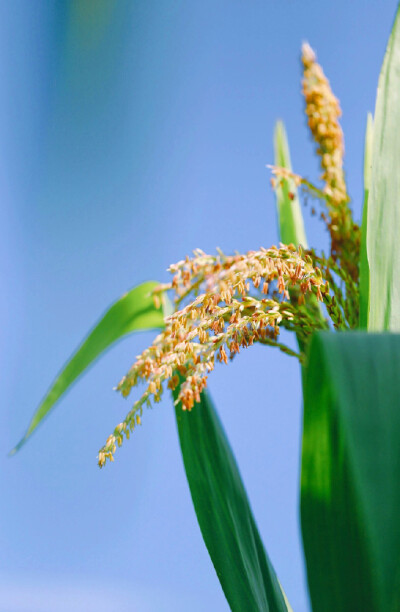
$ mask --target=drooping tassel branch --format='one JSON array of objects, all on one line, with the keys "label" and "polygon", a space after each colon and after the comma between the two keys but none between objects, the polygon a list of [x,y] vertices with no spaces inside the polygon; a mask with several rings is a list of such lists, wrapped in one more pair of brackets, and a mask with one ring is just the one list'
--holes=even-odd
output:
[{"label": "drooping tassel branch", "polygon": [[[164,383],[172,390],[179,384],[179,373],[185,380],[180,387],[179,398],[183,408],[190,411],[196,402],[200,402],[200,393],[206,385],[208,374],[213,370],[216,361],[225,363],[242,349],[257,342],[275,346],[284,352],[302,359],[302,355],[278,341],[280,326],[298,330],[306,337],[321,325],[310,316],[304,304],[306,294],[313,293],[321,302],[329,291],[329,285],[322,277],[320,270],[312,265],[312,259],[291,245],[279,247],[250,252],[245,255],[226,256],[221,252],[215,257],[196,250],[193,258],[188,258],[169,268],[174,276],[171,284],[159,287],[154,296],[157,301],[161,293],[168,290],[174,290],[176,305],[181,308],[166,319],[166,327],[155,339],[152,345],[141,354],[117,388],[125,397],[141,381],[146,382],[147,388],[125,419],[115,430],[99,453],[99,465],[103,466],[107,459],[112,459],[116,448],[135,426],[139,424],[143,406],[160,401]],[[288,301],[290,288],[298,288],[297,307]]]}]

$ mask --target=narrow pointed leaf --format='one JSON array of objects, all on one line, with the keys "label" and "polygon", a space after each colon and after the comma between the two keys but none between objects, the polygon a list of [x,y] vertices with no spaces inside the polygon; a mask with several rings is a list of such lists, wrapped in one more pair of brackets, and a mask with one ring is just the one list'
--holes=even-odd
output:
[{"label": "narrow pointed leaf", "polygon": [[400,380],[398,374],[400,355],[400,335],[350,332],[341,334],[324,333],[317,335],[312,342],[305,382],[301,490],[301,522],[310,593],[314,612],[394,612],[400,609]]},{"label": "narrow pointed leaf", "polygon": [[374,132],[370,191],[368,199],[367,222],[367,252],[370,275],[370,283],[368,329],[379,331],[385,330],[400,331],[400,257],[400,174],[399,170],[400,150],[400,7],[397,13],[385,56],[379,80],[374,122]]},{"label": "narrow pointed leaf", "polygon": [[[208,394],[203,391],[200,404],[196,404],[191,412],[183,411],[180,403],[176,407],[176,416],[183,459],[192,498],[202,535],[228,602],[233,612],[241,612],[245,610],[261,612],[285,612],[292,610],[285,602],[285,597],[263,546],[233,454],[219,419]],[[176,389],[173,396],[177,398],[180,389]]]},{"label": "narrow pointed leaf", "polygon": [[87,370],[89,366],[115,342],[133,331],[153,329],[163,327],[164,323],[163,309],[155,306],[150,292],[159,284],[150,280],[134,288],[124,295],[109,308],[81,345],[68,361],[56,378],[34,414],[26,434],[12,452],[16,452],[25,442],[58,401],[78,378]]},{"label": "narrow pointed leaf", "polygon": [[[285,244],[293,244],[297,246],[301,244],[304,248],[307,248],[307,242],[302,214],[300,206],[297,188],[292,179],[283,179],[276,187],[276,198],[280,239]],[[274,135],[275,165],[292,170],[288,141],[285,128],[282,121],[277,121]]]},{"label": "narrow pointed leaf", "polygon": [[369,285],[369,266],[367,254],[367,234],[368,212],[368,202],[370,183],[372,157],[373,135],[373,118],[370,112],[368,114],[365,138],[364,155],[364,195],[361,234],[360,267],[360,329],[366,329],[368,325],[369,295],[370,288]]},{"label": "narrow pointed leaf", "polygon": [[[285,179],[278,183],[275,189],[280,241],[285,244],[301,245],[305,248],[308,248],[303,218],[300,206],[297,187],[292,179]],[[277,121],[274,135],[275,165],[292,170],[288,141],[285,128],[282,121]],[[306,297],[308,306],[314,313],[316,318],[319,318],[323,325],[324,318],[319,304],[314,295]],[[301,351],[305,350],[304,342],[297,336],[298,344]],[[296,289],[291,289],[291,297],[296,298]]]}]

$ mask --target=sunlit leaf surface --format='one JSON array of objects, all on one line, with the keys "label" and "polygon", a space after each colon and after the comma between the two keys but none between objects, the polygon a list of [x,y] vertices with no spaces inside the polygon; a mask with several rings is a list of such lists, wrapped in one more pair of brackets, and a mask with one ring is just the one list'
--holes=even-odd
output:
[{"label": "sunlit leaf surface", "polygon": [[400,331],[400,215],[400,175],[399,171],[400,149],[400,8],[395,21],[386,52],[379,80],[374,122],[374,132],[370,191],[368,199],[367,224],[367,253],[369,266],[370,284],[368,329],[379,331],[387,330]]},{"label": "sunlit leaf surface", "polygon": [[[300,244],[307,249],[307,242],[297,189],[293,179],[283,179],[276,185],[276,198],[280,240],[285,244],[293,244],[297,246]],[[283,167],[291,170],[291,162],[288,142],[285,128],[283,122],[278,121],[276,125],[274,138],[275,160],[275,166]]]}]

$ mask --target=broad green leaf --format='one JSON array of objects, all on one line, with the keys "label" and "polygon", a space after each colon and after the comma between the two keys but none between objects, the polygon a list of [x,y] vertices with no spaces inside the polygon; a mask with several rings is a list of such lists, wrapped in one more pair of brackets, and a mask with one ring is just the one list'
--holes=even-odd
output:
[{"label": "broad green leaf", "polygon": [[368,114],[365,138],[364,155],[364,195],[361,234],[360,265],[360,329],[367,329],[368,323],[369,291],[370,291],[369,282],[369,267],[367,253],[367,243],[368,201],[370,182],[372,157],[373,135],[373,118],[370,112]]},{"label": "broad green leaf", "polygon": [[301,521],[310,593],[314,612],[395,612],[400,610],[400,381],[398,373],[400,358],[400,334],[348,333],[319,333],[312,341],[305,381],[301,490]]},{"label": "broad green leaf", "polygon": [[[264,549],[234,457],[219,419],[208,394],[204,392],[201,395],[201,403],[194,406],[193,410],[189,412],[182,410],[181,404],[176,405],[176,416],[180,441],[184,464],[194,506],[203,537],[229,605],[233,611],[286,612],[292,609],[285,602],[285,598],[273,568]],[[173,396],[177,398],[180,389],[176,389]]]},{"label": "broad green leaf", "polygon": [[387,48],[379,80],[374,120],[374,135],[372,153],[371,185],[368,199],[367,222],[367,252],[370,274],[370,281],[368,329],[376,331],[390,330],[400,331],[400,205],[400,39],[400,9],[399,7]]},{"label": "broad green leaf", "polygon": [[133,331],[153,329],[163,327],[164,321],[162,308],[155,308],[151,292],[157,286],[156,282],[148,281],[134,288],[124,295],[109,308],[81,345],[69,360],[54,381],[35,413],[25,435],[11,453],[16,452],[25,442],[61,397],[101,354],[115,342]]},{"label": "broad green leaf", "polygon": [[[277,207],[280,241],[286,244],[293,244],[297,247],[300,243],[304,248],[308,248],[304,225],[297,189],[292,179],[284,179],[280,185],[280,180],[275,190]],[[277,121],[274,135],[275,165],[292,170],[288,142],[284,125],[282,121]]]}]

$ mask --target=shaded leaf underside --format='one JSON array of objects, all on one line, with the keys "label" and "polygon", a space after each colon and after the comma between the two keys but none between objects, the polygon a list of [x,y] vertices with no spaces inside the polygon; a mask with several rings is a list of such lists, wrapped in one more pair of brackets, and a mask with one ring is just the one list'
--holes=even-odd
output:
[{"label": "shaded leaf underside", "polygon": [[352,612],[357,609],[366,612],[394,612],[400,609],[400,523],[399,519],[400,495],[400,381],[397,371],[400,360],[400,335],[351,332],[338,334],[326,333],[318,334],[313,340],[305,379],[301,493],[301,521],[309,585],[314,612]]},{"label": "shaded leaf underside", "polygon": [[[234,457],[219,419],[208,394],[204,391],[201,395],[201,404],[196,404],[191,412],[183,411],[179,403],[176,407],[176,418],[184,464],[193,502],[203,537],[228,602],[233,611],[240,612],[246,610],[280,612],[287,612],[291,607],[285,603],[285,597],[263,546]],[[178,398],[179,388],[174,391],[174,397]]]}]

